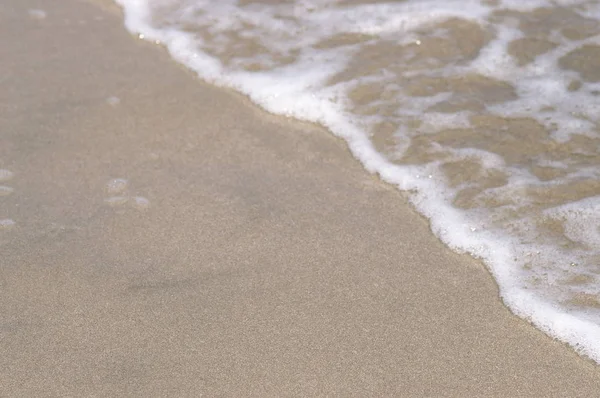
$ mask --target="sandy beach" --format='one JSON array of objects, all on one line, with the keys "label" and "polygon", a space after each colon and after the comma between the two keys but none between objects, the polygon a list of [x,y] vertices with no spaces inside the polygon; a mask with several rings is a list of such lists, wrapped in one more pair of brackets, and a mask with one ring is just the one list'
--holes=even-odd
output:
[{"label": "sandy beach", "polygon": [[414,212],[403,195],[365,171],[342,143],[320,127],[270,115],[235,93],[207,85],[170,59],[163,49],[128,35],[116,7],[70,0],[50,4],[33,0],[10,0],[0,5],[2,59],[0,63],[0,168],[6,171],[0,185],[8,187],[0,198],[0,220],[9,220],[0,227],[0,396],[164,396],[185,397],[212,396],[591,397],[600,390],[600,371],[596,365],[512,315],[501,303],[493,278],[479,261],[450,251],[432,235],[426,220]]}]

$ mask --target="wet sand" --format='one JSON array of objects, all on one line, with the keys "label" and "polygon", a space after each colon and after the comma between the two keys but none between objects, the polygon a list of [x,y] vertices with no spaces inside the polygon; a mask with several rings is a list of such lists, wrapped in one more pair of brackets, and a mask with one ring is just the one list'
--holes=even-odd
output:
[{"label": "wet sand", "polygon": [[118,16],[96,5],[70,0],[54,4],[12,0],[0,5],[2,59],[0,63],[0,168],[11,171],[0,184],[13,190],[0,198],[0,218],[16,222],[0,228],[0,395],[5,396],[489,396],[594,396],[600,387],[600,372],[595,365],[510,314],[500,302],[496,285],[480,262],[448,251],[430,232],[426,221],[412,210],[400,193],[366,173],[347,151],[344,143],[317,127],[266,114],[239,95],[201,83],[157,47],[130,37]]}]

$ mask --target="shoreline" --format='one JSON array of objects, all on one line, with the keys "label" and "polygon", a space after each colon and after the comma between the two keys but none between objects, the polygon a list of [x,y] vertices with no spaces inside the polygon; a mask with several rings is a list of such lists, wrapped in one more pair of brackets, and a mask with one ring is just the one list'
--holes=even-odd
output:
[{"label": "shoreline", "polygon": [[[133,40],[116,17],[87,3],[73,1],[48,9],[44,19],[32,18],[27,10],[40,8],[33,0],[5,4],[8,34],[1,39],[8,50],[1,106],[7,122],[1,134],[0,167],[14,172],[11,195],[0,198],[0,218],[15,219],[15,227],[0,231],[2,297],[2,342],[5,355],[0,371],[0,384],[5,395],[81,395],[104,394],[197,396],[196,393],[259,396],[306,395],[489,396],[591,396],[600,386],[600,369],[513,315],[501,304],[495,283],[480,262],[451,252],[432,235],[425,219],[416,213],[396,190],[366,173],[341,142],[319,127],[266,114],[240,95],[202,83],[151,44]],[[126,188],[106,187],[115,177],[127,180]]]}]

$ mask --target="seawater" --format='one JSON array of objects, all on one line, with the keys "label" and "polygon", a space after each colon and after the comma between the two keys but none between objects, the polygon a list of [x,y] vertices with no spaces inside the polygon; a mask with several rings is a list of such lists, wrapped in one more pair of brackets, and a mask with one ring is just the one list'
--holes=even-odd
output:
[{"label": "seawater", "polygon": [[124,8],[127,29],[141,37],[166,46],[174,59],[192,69],[205,81],[236,89],[270,112],[319,123],[347,141],[349,148],[366,169],[409,194],[415,207],[430,220],[432,231],[452,249],[483,259],[498,283],[503,301],[513,312],[600,363],[600,1],[555,0],[427,0],[405,1],[353,0],[115,0]]}]

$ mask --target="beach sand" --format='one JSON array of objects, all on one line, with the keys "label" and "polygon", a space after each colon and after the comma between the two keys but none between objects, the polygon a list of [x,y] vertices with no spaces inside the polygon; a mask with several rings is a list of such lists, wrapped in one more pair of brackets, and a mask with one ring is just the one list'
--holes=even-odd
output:
[{"label": "beach sand", "polygon": [[365,396],[590,397],[600,392],[600,369],[513,315],[501,303],[495,283],[480,261],[451,252],[431,234],[426,220],[413,211],[402,194],[365,172],[341,142],[319,127],[269,115],[240,95],[202,83],[158,47],[129,36],[118,15],[94,4],[69,0],[50,4],[37,0],[13,0],[0,4],[2,59],[0,63],[0,167],[4,172],[5,195],[0,198],[0,219],[10,220],[0,230],[0,396]]}]

